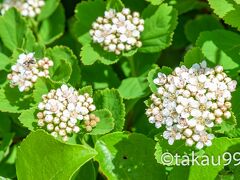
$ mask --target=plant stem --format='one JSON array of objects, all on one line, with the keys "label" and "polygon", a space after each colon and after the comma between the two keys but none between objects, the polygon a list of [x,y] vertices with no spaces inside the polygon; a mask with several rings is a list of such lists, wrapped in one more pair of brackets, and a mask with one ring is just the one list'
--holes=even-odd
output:
[{"label": "plant stem", "polygon": [[133,56],[129,56],[131,57],[128,57],[129,63],[131,70],[132,77],[133,76],[137,76],[136,69],[135,70],[135,65]]}]

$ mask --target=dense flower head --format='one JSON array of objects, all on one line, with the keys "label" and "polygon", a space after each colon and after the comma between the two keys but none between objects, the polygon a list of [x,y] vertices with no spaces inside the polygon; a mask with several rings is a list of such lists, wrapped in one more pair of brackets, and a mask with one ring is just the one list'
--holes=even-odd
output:
[{"label": "dense flower head", "polygon": [[44,77],[49,78],[49,68],[53,65],[53,61],[46,57],[37,61],[38,60],[34,57],[34,53],[27,53],[29,54],[21,53],[16,61],[18,62],[11,67],[12,73],[8,74],[8,78],[10,81],[10,86],[13,87],[18,86],[19,90],[21,92],[30,90],[33,86],[36,81],[37,81],[38,77]]},{"label": "dense flower head", "polygon": [[48,94],[42,96],[42,102],[39,103],[38,108],[41,111],[37,113],[38,121],[38,126],[46,129],[50,132],[52,136],[56,137],[61,136],[63,141],[67,141],[69,136],[73,133],[78,133],[80,130],[80,121],[84,121],[86,125],[85,127],[87,131],[91,131],[96,125],[100,120],[98,117],[91,113],[97,109],[93,103],[93,98],[87,93],[82,95],[77,92],[73,87],[69,87],[66,85],[62,85],[61,87],[55,90],[51,90]]},{"label": "dense flower head", "polygon": [[155,124],[156,128],[160,128],[163,124],[166,128],[162,136],[169,141],[167,142],[171,145],[177,140],[183,139],[186,141],[186,145],[191,146],[195,144],[198,149],[201,149],[205,146],[211,146],[214,135],[207,132],[217,124],[221,124],[224,119],[229,119],[231,116],[231,94],[236,88],[237,82],[229,77],[223,71],[223,66],[218,66],[211,68],[207,67],[206,61],[204,61],[199,64],[195,64],[189,69],[184,66],[178,67],[169,75],[159,72],[157,77],[153,82],[158,86],[157,93],[151,94],[151,99],[152,103],[146,111],[146,115],[149,117],[149,122]]},{"label": "dense flower head", "polygon": [[2,14],[3,14],[9,9],[13,7],[17,9],[23,16],[32,17],[34,17],[41,13],[41,8],[45,5],[45,1],[43,0],[6,0],[0,5],[1,13]]},{"label": "dense flower head", "polygon": [[141,47],[142,45],[141,41],[140,40],[140,34],[144,29],[144,20],[140,18],[139,12],[135,12],[131,13],[131,11],[127,8],[123,8],[121,12],[116,12],[116,10],[112,9],[105,11],[104,16],[105,17],[98,17],[96,21],[92,25],[92,29],[90,30],[90,34],[92,38],[95,43],[99,43],[106,51],[113,52],[118,55],[122,53],[120,52],[128,51],[136,47]]}]

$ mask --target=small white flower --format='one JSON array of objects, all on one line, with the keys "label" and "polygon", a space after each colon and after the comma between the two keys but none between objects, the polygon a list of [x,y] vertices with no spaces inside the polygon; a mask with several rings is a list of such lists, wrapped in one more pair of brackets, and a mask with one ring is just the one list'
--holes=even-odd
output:
[{"label": "small white flower", "polygon": [[232,97],[231,92],[235,91],[237,82],[228,77],[221,66],[217,66],[215,69],[209,68],[204,60],[201,64],[195,64],[189,69],[184,66],[175,68],[172,74],[166,75],[160,72],[152,82],[157,85],[157,93],[151,95],[151,99],[152,103],[146,111],[150,123],[154,124],[158,128],[164,125],[167,130],[163,132],[163,137],[168,140],[168,143],[171,144],[180,137],[186,141],[186,145],[191,146],[195,144],[198,149],[212,145],[211,140],[215,137],[211,134],[208,134],[207,131],[214,127],[217,124],[221,124],[224,119],[229,119],[231,116],[231,99]]},{"label": "small white flower", "polygon": [[139,18],[139,13],[135,12],[131,14],[130,10],[126,8],[123,8],[121,12],[116,12],[115,10],[111,9],[107,11],[104,12],[104,17],[98,17],[96,21],[92,24],[92,28],[89,32],[94,42],[99,43],[102,47],[103,45],[103,49],[109,51],[109,52],[113,52],[118,55],[122,53],[124,51],[128,51],[136,47],[141,47],[142,45],[141,41],[140,40],[140,34],[144,29],[144,20]]},{"label": "small white flower", "polygon": [[200,110],[196,109],[192,109],[191,114],[193,117],[200,117],[202,114]]},{"label": "small white flower", "polygon": [[160,72],[159,74],[158,72],[158,78],[154,79],[154,83],[158,85],[163,85],[167,80],[166,75]]},{"label": "small white flower", "polygon": [[[46,95],[42,96],[43,101],[39,103],[38,108],[41,111],[37,114],[38,120],[38,126],[43,128],[45,127],[54,137],[61,136],[64,142],[68,137],[72,132],[77,133],[80,131],[79,122],[85,118],[85,121],[91,115],[90,113],[96,109],[95,105],[93,103],[93,98],[87,93],[80,95],[75,89],[64,84],[56,90],[52,90]],[[100,120],[95,116],[92,124],[96,127],[96,122]],[[96,121],[95,123],[95,119],[97,119]]]},{"label": "small white flower", "polygon": [[199,139],[196,145],[197,150],[198,149],[201,149],[205,146],[211,146],[212,144],[212,140],[214,137],[214,135],[212,134],[207,134],[207,133],[203,131],[199,133]]},{"label": "small white flower", "polygon": [[41,13],[41,8],[45,5],[45,1],[43,0],[25,0],[21,1],[11,0],[6,0],[2,3],[1,8],[1,14],[3,14],[9,9],[13,7],[17,9],[23,16],[34,17]]},{"label": "small white flower", "polygon": [[191,137],[191,136],[193,133],[194,132],[190,129],[188,128],[184,130],[183,134],[187,137]]},{"label": "small white flower", "polygon": [[173,144],[175,140],[177,140],[181,139],[181,134],[178,132],[176,127],[169,127],[168,126],[167,131],[164,131],[163,136],[166,140],[167,139],[169,144],[171,145]]},{"label": "small white flower", "polygon": [[114,52],[116,49],[116,45],[114,44],[110,44],[109,46],[109,50],[110,52]]},{"label": "small white flower", "polygon": [[[53,62],[47,58],[45,58],[45,60],[42,65],[38,62],[42,60],[37,61],[35,57],[34,58],[34,53],[30,53],[26,54],[22,53],[24,54],[20,54],[17,60],[16,64],[11,67],[12,72],[8,75],[8,79],[10,80],[10,86],[13,87],[18,86],[20,92],[27,91],[32,88],[35,82],[37,81],[38,77],[44,77],[48,78],[49,76],[45,74],[45,70],[46,71],[48,75],[48,67],[49,69],[50,65],[53,65]],[[50,64],[43,72],[43,67],[46,63],[50,63]],[[43,73],[41,76],[38,74]]]},{"label": "small white flower", "polygon": [[155,123],[155,119],[152,115],[150,118],[149,116],[149,121],[151,124]]},{"label": "small white flower", "polygon": [[191,138],[187,138],[189,139],[186,139],[186,144],[187,146],[191,146],[195,143],[194,142]]}]

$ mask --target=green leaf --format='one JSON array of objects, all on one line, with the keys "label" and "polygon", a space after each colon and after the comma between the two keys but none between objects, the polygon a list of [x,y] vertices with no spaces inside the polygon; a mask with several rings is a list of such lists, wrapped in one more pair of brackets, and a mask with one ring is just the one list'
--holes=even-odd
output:
[{"label": "green leaf", "polygon": [[93,47],[89,44],[87,44],[83,46],[80,53],[81,60],[84,65],[91,65],[95,63],[100,57],[98,53],[94,51]]},{"label": "green leaf", "polygon": [[204,59],[204,55],[202,53],[200,48],[198,47],[193,47],[192,49],[188,50],[184,57],[184,61],[183,63],[187,68],[191,68],[193,64],[202,62]]},{"label": "green leaf", "polygon": [[[238,161],[239,162],[237,158],[235,159],[237,160],[232,160],[230,164],[229,163],[229,168],[233,174],[234,178],[232,179],[236,180],[234,179],[239,179],[240,177],[240,168],[239,163],[237,166]],[[234,156],[235,151],[236,152],[238,153],[235,153],[239,155],[239,151],[240,145],[238,142],[238,144],[233,146],[228,149],[229,153],[230,151],[233,156]],[[235,157],[237,157],[236,155]]]},{"label": "green leaf", "polygon": [[130,57],[137,53],[138,49],[136,47],[135,49],[131,49],[133,50],[123,52],[122,55],[124,57]]},{"label": "green leaf", "polygon": [[[190,180],[203,180],[201,179],[210,180],[215,179],[219,171],[223,169],[224,167],[224,162],[222,158],[220,158],[220,164],[216,166],[211,165],[207,166],[201,166],[195,165],[190,167],[190,170],[188,178]],[[214,157],[215,161],[216,162],[218,158],[216,157],[221,156],[226,152],[228,152],[228,150],[230,147],[238,144],[239,146],[240,142],[240,138],[228,139],[230,138],[223,137],[221,138],[215,138],[213,141],[213,142],[212,146],[206,148],[205,151],[205,156],[206,154],[209,158]]]},{"label": "green leaf", "polygon": [[41,9],[41,13],[38,15],[37,20],[40,21],[41,21],[48,18],[57,8],[60,2],[60,0],[45,0],[45,4]]},{"label": "green leaf", "polygon": [[92,161],[88,161],[88,162],[84,164],[73,178],[73,179],[77,180],[81,179],[82,180],[96,180],[96,175],[97,177],[96,171],[94,165]]},{"label": "green leaf", "polygon": [[22,111],[22,112],[18,118],[20,122],[23,126],[27,128],[31,131],[36,130],[38,126],[37,123],[37,114],[36,116],[38,109],[35,107],[33,107],[27,110]]},{"label": "green leaf", "polygon": [[168,0],[169,4],[173,6],[173,7],[177,9],[179,15],[181,15],[188,12],[197,9],[195,10],[206,8],[208,8],[208,4],[204,2],[200,1],[192,0],[186,0],[182,1],[176,0]]},{"label": "green leaf", "polygon": [[131,78],[124,79],[118,89],[119,92],[122,97],[126,99],[131,99],[140,98],[148,95],[149,92],[147,78],[145,77],[129,77]]},{"label": "green leaf", "polygon": [[112,9],[116,9],[114,10],[121,11],[124,7],[124,5],[121,0],[107,0],[106,10],[107,8],[107,10]]},{"label": "green leaf", "polygon": [[[73,54],[72,50],[67,47],[63,46],[56,46],[50,49],[47,49],[47,57],[52,58],[54,65],[50,70],[52,69],[52,74],[51,78],[56,81],[59,81],[68,82],[72,85],[74,86],[78,86],[80,85],[81,77],[81,71],[79,66],[77,57]],[[66,64],[66,66],[63,65]]]},{"label": "green leaf", "polygon": [[114,130],[115,131],[121,131],[123,128],[125,120],[125,108],[122,97],[120,96],[119,92],[115,89],[104,89],[106,90],[97,91],[94,96],[94,101],[96,105],[97,109],[106,109],[110,111],[114,120],[114,125],[115,123]]},{"label": "green leaf", "polygon": [[157,92],[157,88],[158,88],[156,84],[155,85],[153,81],[157,76],[157,75],[160,71],[161,70],[158,66],[149,71],[147,79],[148,80],[149,86],[152,92],[155,93]]},{"label": "green leaf", "polygon": [[185,34],[188,40],[194,44],[196,41],[199,35],[202,31],[209,31],[217,29],[223,29],[223,26],[216,17],[209,15],[200,15],[202,16],[197,16],[197,18],[193,20],[188,21],[185,26]]},{"label": "green leaf", "polygon": [[179,180],[183,180],[188,179],[189,169],[189,167],[187,166],[174,166],[170,173],[168,177],[168,180],[175,180],[177,178]]},{"label": "green leaf", "polygon": [[[175,141],[174,144],[175,145],[169,145],[167,140],[165,140],[162,136],[163,131],[155,136],[155,139],[158,141],[155,146],[155,150],[156,150],[154,154],[157,161],[159,163],[164,165],[165,162],[161,161],[163,160],[162,158],[163,154],[167,152],[172,154],[174,156],[176,153],[181,156],[185,154],[189,154],[193,151],[192,150],[190,147],[186,146],[184,141],[183,140],[179,141]],[[172,161],[171,162],[169,158],[169,161],[171,165],[175,165],[176,163],[176,159],[172,159]],[[160,130],[162,130],[161,128]]]},{"label": "green leaf", "polygon": [[168,67],[164,66],[161,68],[160,69],[157,65],[157,67],[155,67],[151,70],[149,71],[147,79],[149,84],[149,86],[152,92],[155,93],[157,92],[157,88],[158,88],[156,84],[153,83],[155,82],[153,82],[155,78],[157,78],[159,72],[161,72],[167,75],[171,73],[172,71],[172,69]]},{"label": "green leaf", "polygon": [[2,141],[0,145],[0,162],[8,155],[9,151],[9,147],[12,143],[13,137],[14,137],[14,133],[5,133],[3,137],[2,136]]},{"label": "green leaf", "polygon": [[25,33],[27,30],[27,26],[25,21],[18,12],[14,9],[10,9],[10,10],[6,12],[3,16],[0,16],[0,37],[4,45],[11,51],[19,47],[19,49],[22,45]]},{"label": "green leaf", "polygon": [[[156,63],[159,58],[160,54],[161,53],[153,53],[149,54],[143,53],[135,53],[133,57],[129,58],[126,58],[125,61],[122,61],[121,67],[124,72],[125,76],[129,77],[130,76],[133,74],[136,76],[145,76],[147,75],[149,70],[152,66],[155,62]],[[134,70],[133,68],[134,65]],[[134,64],[131,64],[132,63]]]},{"label": "green leaf", "polygon": [[240,36],[236,33],[230,31],[224,30],[214,30],[212,31],[202,32],[199,37],[196,44],[201,48],[202,52],[207,59],[210,64],[213,65],[221,65],[223,66],[225,70],[234,70],[239,69],[240,59],[240,51],[238,47],[240,43]]},{"label": "green leaf", "polygon": [[16,145],[14,145],[9,149],[9,153],[7,157],[1,162],[0,163],[0,177],[4,177],[4,180],[8,180],[16,178],[16,170],[15,165],[16,153],[16,149],[17,151]]},{"label": "green leaf", "polygon": [[100,135],[108,133],[114,128],[114,120],[110,111],[106,109],[101,109],[103,110],[97,110],[92,113],[96,115],[96,116],[100,118],[100,122],[98,123],[97,123],[96,127],[94,127],[92,131],[87,134],[94,135]]},{"label": "green leaf", "polygon": [[43,78],[39,78],[35,84],[34,83],[34,88],[32,96],[33,96],[35,102],[38,103],[42,100],[42,95],[47,94],[49,91],[50,90],[53,88],[51,82],[50,84],[50,80],[48,79]]},{"label": "green leaf", "polygon": [[0,90],[0,111],[5,112],[15,113],[19,113],[23,111],[24,110],[29,108],[33,102],[33,98],[30,96],[26,94],[19,91],[17,87],[13,88],[10,88],[8,84],[6,86],[1,89]]},{"label": "green leaf", "polygon": [[159,5],[165,1],[163,0],[145,0],[151,3],[153,5]]},{"label": "green leaf", "polygon": [[34,99],[35,103],[37,103],[38,104],[41,100],[42,102],[42,95],[47,94],[50,90],[59,88],[62,84],[60,81],[60,83],[58,82],[53,82],[52,80],[44,78],[39,78],[35,84],[34,83],[34,87],[33,91],[32,96]]},{"label": "green leaf", "polygon": [[91,97],[93,94],[93,90],[92,86],[86,86],[84,87],[80,89],[79,88],[79,93],[81,94],[88,93]]},{"label": "green leaf", "polygon": [[239,101],[240,97],[240,86],[238,86],[235,92],[232,93],[232,97],[231,101],[232,105],[232,113],[233,111],[235,118],[236,116],[237,122],[237,127],[240,128],[240,105]]},{"label": "green leaf", "polygon": [[8,70],[7,66],[10,65],[11,61],[12,60],[5,55],[6,54],[0,53],[0,71],[3,70]]},{"label": "green leaf", "polygon": [[130,134],[119,132],[106,135],[98,139],[95,145],[95,148],[98,154],[95,158],[98,162],[100,166],[101,172],[105,175],[107,179],[167,179],[164,171],[164,167],[159,164],[157,164],[155,160],[153,155],[154,151],[154,141],[141,134],[134,133]]},{"label": "green leaf", "polygon": [[232,26],[233,27],[238,28],[239,31],[240,29],[240,24],[239,20],[240,12],[240,5],[237,1],[231,0],[221,0],[217,1],[213,0],[208,0],[210,6],[218,16],[224,20],[224,22]]},{"label": "green leaf", "polygon": [[172,40],[173,32],[176,27],[177,23],[177,14],[176,10],[172,7],[167,5],[168,4],[161,4],[157,9],[153,6],[148,6],[143,13],[143,16],[145,20],[144,26],[144,30],[141,35],[141,40],[143,44],[143,46],[138,50],[141,52],[147,53],[151,53],[158,52],[166,48],[171,45]]},{"label": "green leaf", "polygon": [[83,1],[77,5],[76,9],[75,10],[75,16],[77,19],[78,20],[74,26],[74,30],[73,30],[76,37],[78,37],[79,42],[83,44],[83,45],[88,44],[91,42],[91,38],[89,32],[91,28],[92,24],[97,18],[97,17],[102,16],[104,15],[105,7],[106,5],[104,1],[100,0],[93,0],[95,1],[89,0],[91,1]]},{"label": "green leaf", "polygon": [[217,133],[221,133],[226,135],[230,135],[231,137],[231,133],[235,127],[237,122],[236,123],[236,118],[234,114],[232,112],[232,115],[230,119],[224,119],[222,123],[218,125],[215,126],[214,129],[216,128],[217,129],[213,132]]},{"label": "green leaf", "polygon": [[[16,166],[18,179],[21,180],[32,179],[33,177],[37,180],[48,179],[57,179],[61,180],[70,179],[75,172],[84,164],[96,155],[96,151],[88,147],[81,145],[72,145],[63,143],[57,140],[53,137],[42,130],[37,131],[32,133],[23,141],[18,149],[17,154]],[[28,171],[25,170],[28,169]]]},{"label": "green leaf", "polygon": [[59,5],[52,15],[43,21],[40,27],[39,32],[39,41],[45,44],[49,44],[53,42],[58,38],[63,35],[65,26],[65,18],[64,9],[62,5],[60,3]]},{"label": "green leaf", "polygon": [[71,63],[65,56],[61,56],[64,55],[64,51],[63,54],[58,47],[57,49],[53,48],[55,49],[47,49],[46,56],[52,60],[53,60],[54,64],[54,66],[49,69],[51,79],[52,79],[57,82],[64,82],[64,83],[68,82],[70,78],[72,73],[72,68]]},{"label": "green leaf", "polygon": [[[84,66],[84,68],[82,68],[82,74],[81,72],[82,78],[82,86],[85,86],[89,84],[93,86],[94,89],[101,89],[108,88],[117,87],[120,85],[120,81],[117,74],[113,69],[111,66],[103,65],[105,64],[96,63],[90,66]],[[98,70],[101,69],[101,71]]]},{"label": "green leaf", "polygon": [[98,59],[101,63],[108,65],[114,64],[115,63],[119,60],[118,56],[111,52],[106,51],[99,45],[95,44],[91,43],[93,44],[87,44],[82,47],[80,54],[82,62],[85,65],[91,65],[95,63]]},{"label": "green leaf", "polygon": [[23,43],[23,47],[24,51],[28,52],[32,52],[36,53],[34,54],[36,58],[42,58],[44,53],[44,51],[43,53],[45,47],[40,43],[37,43],[36,39],[32,31],[33,30],[27,29],[26,33],[25,34],[25,41]]}]

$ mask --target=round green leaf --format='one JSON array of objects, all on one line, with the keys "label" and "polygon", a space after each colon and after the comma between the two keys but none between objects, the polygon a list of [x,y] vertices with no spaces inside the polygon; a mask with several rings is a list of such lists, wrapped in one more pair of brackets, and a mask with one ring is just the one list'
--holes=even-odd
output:
[{"label": "round green leaf", "polygon": [[37,180],[50,179],[56,179],[63,180],[70,179],[75,172],[84,164],[96,155],[96,151],[88,147],[81,145],[72,145],[63,143],[57,140],[53,137],[42,130],[37,131],[32,133],[23,141],[18,149],[17,154],[16,166],[17,172],[17,176],[19,180],[33,179]]},{"label": "round green leaf", "polygon": [[239,31],[240,29],[240,24],[239,20],[240,12],[240,3],[236,0],[230,0],[232,1],[226,0],[208,0],[210,6],[218,16],[224,20],[224,22],[234,27],[238,28]]},{"label": "round green leaf", "polygon": [[143,44],[143,46],[138,50],[141,52],[147,53],[151,53],[158,52],[166,48],[171,45],[172,40],[173,32],[176,27],[177,23],[177,12],[173,7],[166,4],[162,4],[157,8],[157,10],[155,6],[148,6],[143,13],[143,16],[145,20],[144,26],[144,30],[141,35],[141,40]]},{"label": "round green leaf", "polygon": [[[209,166],[201,166],[195,165],[190,167],[190,169],[188,179],[191,180],[203,180],[201,179],[210,180],[215,179],[219,172],[220,171],[224,168],[224,162],[222,158],[220,158],[220,165],[214,166],[210,164]],[[213,145],[205,149],[205,155],[207,155],[210,157],[212,156],[217,161],[218,158],[216,157],[221,156],[226,152],[228,152],[228,149],[233,146],[238,144],[239,146],[240,142],[240,138],[231,139],[224,137],[220,138],[218,138],[214,139],[213,144]]]},{"label": "round green leaf", "polygon": [[214,31],[210,31],[202,32],[199,37],[196,43],[201,49],[203,54],[212,65],[221,65],[223,66],[225,70],[233,70],[240,69],[240,50],[238,47],[240,43],[240,36],[236,33],[230,31],[224,30],[212,30]]},{"label": "round green leaf", "polygon": [[50,77],[55,81],[59,82],[63,82],[65,83],[69,81],[71,83],[75,85],[80,83],[80,69],[78,65],[76,57],[74,55],[71,50],[66,47],[62,46],[54,46],[56,47],[47,49],[46,56],[54,61],[54,66],[50,68]]},{"label": "round green leaf", "polygon": [[15,113],[19,113],[31,107],[31,104],[33,104],[33,98],[26,93],[22,92],[19,91],[17,87],[13,88],[10,87],[9,84],[7,84],[1,89],[0,90],[0,111],[5,112]]},{"label": "round green leaf", "polygon": [[196,41],[199,35],[202,31],[209,31],[217,29],[223,29],[223,25],[221,24],[217,18],[211,15],[200,15],[202,16],[198,16],[196,19],[188,21],[185,26],[185,34],[188,40],[194,44]]},{"label": "round green leaf", "polygon": [[39,41],[45,44],[49,44],[53,42],[58,38],[63,35],[65,26],[65,18],[64,9],[62,5],[60,3],[59,5],[52,15],[50,16],[42,22],[42,23],[39,30]]},{"label": "round green leaf", "polygon": [[77,5],[76,9],[75,10],[75,16],[77,19],[77,21],[75,25],[74,24],[74,29],[73,31],[76,37],[78,37],[79,42],[83,44],[83,45],[88,44],[92,41],[91,40],[89,32],[91,28],[92,24],[96,19],[99,16],[103,16],[105,10],[105,6],[106,6],[105,2],[101,0],[91,0],[89,1],[83,1]]},{"label": "round green leaf", "polygon": [[80,89],[79,88],[79,93],[81,94],[88,93],[91,97],[93,94],[93,90],[92,86],[86,86],[84,87]]},{"label": "round green leaf", "polygon": [[13,9],[9,9],[3,16],[0,16],[0,37],[4,45],[11,51],[12,51],[17,48],[21,48],[23,41],[25,33],[27,30],[27,26],[26,22],[22,17],[17,10]]},{"label": "round green leaf", "polygon": [[94,101],[96,105],[97,109],[106,109],[110,111],[114,120],[115,128],[114,126],[114,131],[121,131],[123,128],[125,120],[125,108],[122,97],[120,96],[119,92],[115,89],[104,89],[106,90],[97,91],[94,96]]},{"label": "round green leaf", "polygon": [[109,179],[117,179],[121,180],[130,179],[165,179],[166,177],[163,166],[157,163],[153,156],[154,150],[154,141],[150,139],[143,135],[135,133],[131,134],[119,132],[115,133],[109,134],[98,139],[95,145],[95,148],[98,154],[95,158],[99,163],[100,169],[105,176]]},{"label": "round green leaf", "polygon": [[0,71],[3,70],[8,70],[7,66],[10,65],[11,61],[12,60],[5,55],[6,54],[0,53]]},{"label": "round green leaf", "polygon": [[202,53],[200,48],[199,47],[195,47],[193,48],[188,51],[187,52],[184,57],[184,61],[183,63],[186,67],[191,68],[193,64],[202,62],[204,59],[204,55]]},{"label": "round green leaf", "polygon": [[116,9],[117,11],[121,11],[124,7],[124,5],[121,0],[107,0],[106,9]]},{"label": "round green leaf", "polygon": [[18,118],[20,122],[23,126],[27,128],[31,131],[36,130],[38,126],[37,123],[37,111],[38,111],[36,107],[33,107],[27,110],[22,111],[22,112]]},{"label": "round green leaf", "polygon": [[[91,84],[92,85],[94,89],[102,89],[107,88],[118,87],[120,83],[119,77],[118,76],[111,66],[108,66],[100,63],[96,63],[90,66],[84,66],[84,68],[82,68],[82,86],[87,86],[85,85]],[[101,71],[98,70],[101,69]]]},{"label": "round green leaf", "polygon": [[108,65],[110,65],[116,63],[119,59],[120,58],[116,55],[114,53],[103,50],[104,49],[100,46],[96,44],[90,43],[92,44],[87,44],[82,47],[80,54],[81,59],[83,64],[86,65],[91,65],[95,63],[98,59],[101,63]]},{"label": "round green leaf", "polygon": [[60,0],[45,0],[45,4],[41,9],[41,13],[38,15],[37,20],[40,21],[41,21],[48,18],[57,8],[60,2]]},{"label": "round green leaf", "polygon": [[[74,86],[78,86],[80,85],[81,77],[81,72],[77,57],[74,54],[70,48],[63,46],[55,46],[52,48],[47,49],[47,54],[46,52],[47,57],[52,58],[55,64],[54,65],[51,69],[53,69],[51,79],[55,80],[56,81],[67,82]],[[65,65],[66,63],[66,67]]]},{"label": "round green leaf", "polygon": [[96,115],[96,116],[100,118],[100,122],[98,123],[97,123],[96,127],[94,127],[92,131],[87,134],[96,135],[100,135],[105,134],[111,131],[114,127],[114,120],[110,111],[106,109],[101,109],[103,110],[97,110],[92,113]]},{"label": "round green leaf", "polygon": [[124,79],[118,89],[119,92],[122,97],[126,99],[131,99],[140,98],[145,96],[148,95],[149,92],[147,78],[145,77],[129,77],[131,78]]}]

